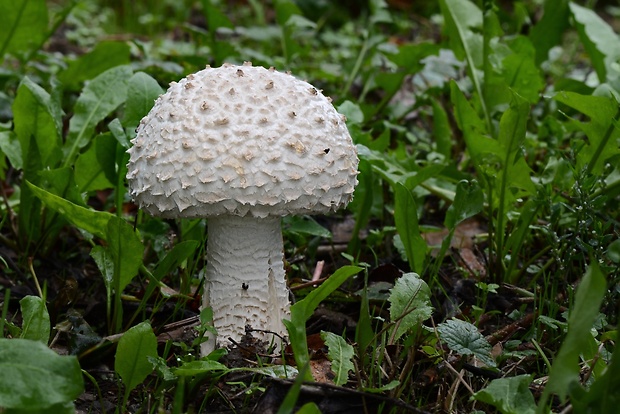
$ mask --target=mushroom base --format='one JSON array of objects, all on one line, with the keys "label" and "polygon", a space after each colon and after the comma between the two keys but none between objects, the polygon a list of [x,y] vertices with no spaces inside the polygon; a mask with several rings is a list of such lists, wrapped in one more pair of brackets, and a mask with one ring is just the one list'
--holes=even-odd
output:
[{"label": "mushroom base", "polygon": [[[283,242],[279,217],[258,218],[252,217],[222,216],[208,219],[207,261],[202,308],[211,307],[213,311],[213,324],[217,331],[217,336],[207,334],[207,341],[202,344],[201,352],[205,356],[219,346],[225,346],[230,344],[229,338],[239,342],[245,333],[246,324],[252,328],[276,333],[284,337],[287,331],[281,320],[290,316],[290,305],[283,264]],[[261,332],[253,332],[254,336],[262,340],[273,341],[280,350],[281,339],[272,334]]]}]

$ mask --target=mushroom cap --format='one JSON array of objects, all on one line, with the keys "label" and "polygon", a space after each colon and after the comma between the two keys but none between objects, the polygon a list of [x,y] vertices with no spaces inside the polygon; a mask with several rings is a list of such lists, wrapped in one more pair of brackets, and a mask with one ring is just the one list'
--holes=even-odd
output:
[{"label": "mushroom cap", "polygon": [[228,215],[261,217],[325,213],[339,209],[350,201],[357,181],[358,157],[343,116],[336,111],[329,99],[311,85],[288,74],[247,64],[240,66],[226,64],[218,68],[207,68],[171,84],[167,92],[157,99],[152,109],[141,121],[131,149],[127,176],[131,196],[142,209],[155,216],[194,218]]}]

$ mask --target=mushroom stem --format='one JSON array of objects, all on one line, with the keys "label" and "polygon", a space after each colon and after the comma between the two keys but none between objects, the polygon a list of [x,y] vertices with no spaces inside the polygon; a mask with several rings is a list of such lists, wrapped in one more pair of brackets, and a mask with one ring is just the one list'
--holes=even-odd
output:
[{"label": "mushroom stem", "polygon": [[[207,341],[202,344],[202,354],[206,355],[219,346],[227,346],[229,337],[238,342],[245,333],[245,326],[273,332],[284,336],[287,332],[281,320],[289,316],[290,308],[283,264],[283,242],[279,217],[270,217],[264,218],[228,216],[209,217],[208,227],[206,279],[202,307],[211,307],[213,311],[213,322],[217,332],[217,337],[208,334]],[[263,340],[280,340],[268,334],[258,333],[256,337]]]}]

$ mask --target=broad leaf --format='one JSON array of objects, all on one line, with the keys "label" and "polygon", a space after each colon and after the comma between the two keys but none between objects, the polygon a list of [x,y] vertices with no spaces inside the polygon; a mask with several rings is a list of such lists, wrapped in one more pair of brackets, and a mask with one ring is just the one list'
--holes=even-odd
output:
[{"label": "broad leaf", "polygon": [[309,216],[292,216],[284,218],[283,231],[290,233],[297,233],[305,235],[320,237],[326,239],[332,239],[332,234],[329,230],[322,226]]},{"label": "broad leaf", "polygon": [[83,391],[83,383],[81,369],[76,356],[60,356],[40,342],[24,339],[8,339],[0,338],[0,390],[0,407],[15,409],[28,409],[34,412],[40,410],[48,408],[56,404],[63,404],[77,398]]},{"label": "broad leaf", "polygon": [[396,228],[404,247],[407,259],[411,269],[420,273],[422,273],[427,251],[426,241],[421,236],[418,224],[418,216],[417,205],[410,190],[400,183],[395,183],[394,188],[395,196],[394,217]]},{"label": "broad leaf", "polygon": [[390,303],[390,320],[396,323],[390,338],[390,343],[394,343],[404,334],[408,331],[419,327],[423,321],[429,318],[432,314],[433,309],[430,302],[430,290],[427,284],[415,273],[407,273],[397,279],[394,286],[390,291],[389,301]]},{"label": "broad leaf", "polygon": [[460,223],[466,219],[475,215],[482,211],[484,201],[484,197],[482,189],[476,180],[469,181],[463,180],[457,184],[454,201],[447,210],[444,223],[447,228],[451,230],[455,228]]},{"label": "broad leaf", "polygon": [[87,84],[78,99],[74,107],[74,114],[70,122],[68,135],[64,149],[65,157],[65,165],[70,165],[74,160],[79,150],[89,143],[97,125],[101,121],[126,100],[128,81],[132,74],[131,66],[118,66],[105,71]]},{"label": "broad leaf", "polygon": [[48,207],[62,215],[68,221],[74,225],[94,235],[103,239],[107,239],[108,222],[115,216],[106,212],[102,212],[79,206],[64,199],[48,192],[28,182],[26,182],[28,188]]},{"label": "broad leaf", "polygon": [[535,60],[537,65],[548,59],[548,52],[555,46],[561,44],[565,29],[569,26],[569,15],[568,0],[545,0],[544,5],[544,12],[542,17],[530,31],[529,37],[536,50]]},{"label": "broad leaf", "polygon": [[[22,151],[22,159],[26,161],[28,157],[32,157],[35,152],[40,159],[40,164],[35,170],[48,166],[54,166],[56,162],[60,160],[62,153],[58,150],[61,146],[62,116],[62,110],[58,102],[53,99],[48,92],[28,78],[24,76],[17,90],[17,95],[12,106],[15,126],[14,130],[20,142]],[[31,138],[34,138],[34,145],[31,149]]]},{"label": "broad leaf", "polygon": [[65,70],[59,73],[58,78],[67,89],[77,89],[82,82],[92,79],[109,69],[130,63],[130,48],[129,44],[125,42],[109,41],[101,41],[89,52],[70,62]]},{"label": "broad leaf", "polygon": [[102,276],[106,290],[106,296],[107,298],[106,303],[108,307],[108,313],[110,312],[111,300],[114,287],[114,261],[107,249],[101,246],[94,246],[91,251],[90,255],[95,262]]},{"label": "broad leaf", "polygon": [[433,112],[433,125],[432,129],[434,138],[436,143],[436,151],[444,156],[447,161],[452,157],[452,149],[453,145],[452,140],[452,132],[447,113],[441,105],[435,98],[431,101]]},{"label": "broad leaf", "polygon": [[[75,182],[74,176],[75,174],[74,169],[69,167],[59,167],[61,168],[47,169],[43,170],[38,173],[40,186],[51,193],[82,207],[87,207],[87,205]],[[48,220],[57,220],[56,215],[47,215]]]},{"label": "broad leaf", "polygon": [[119,341],[115,356],[115,370],[120,376],[126,388],[125,394],[132,390],[138,385],[143,382],[146,378],[153,370],[153,365],[149,362],[148,357],[157,357],[157,340],[149,322],[145,321],[131,328],[125,332]]},{"label": "broad leaf", "polygon": [[331,362],[331,369],[335,376],[333,380],[335,384],[341,386],[347,383],[349,374],[350,371],[354,370],[354,365],[352,361],[354,356],[354,349],[352,345],[348,344],[344,338],[333,333],[322,331],[321,333],[321,337],[328,348],[328,357]]},{"label": "broad leaf", "polygon": [[474,33],[472,29],[478,31],[482,28],[483,22],[483,13],[476,5],[468,0],[441,0],[440,4],[446,23],[445,28],[449,38],[451,49],[459,59],[467,60],[470,65],[471,70],[482,65],[482,39],[478,33]]},{"label": "broad leaf", "polygon": [[115,216],[108,221],[107,231],[108,251],[114,263],[114,285],[116,290],[115,294],[119,295],[130,282],[137,273],[139,268],[142,264],[142,259],[144,247],[138,235],[126,221]]},{"label": "broad leaf", "polygon": [[437,331],[442,341],[453,351],[460,355],[466,356],[473,355],[487,366],[494,367],[495,363],[491,355],[491,346],[489,343],[473,324],[457,319],[452,319],[437,325]]},{"label": "broad leaf", "polygon": [[534,104],[540,100],[540,91],[544,88],[545,84],[538,68],[535,62],[535,50],[528,38],[520,36],[511,41],[510,46],[513,53],[505,57],[502,62],[502,67],[501,74],[506,85],[521,96],[526,99],[529,103]]},{"label": "broad leaf", "polygon": [[296,414],[321,414],[322,412],[318,406],[313,402],[309,402],[305,404],[297,411],[296,410]]},{"label": "broad leaf", "polygon": [[536,405],[532,393],[529,389],[529,386],[532,381],[532,375],[521,375],[519,376],[503,378],[493,380],[487,387],[475,393],[472,397],[477,400],[496,407],[502,414],[534,414],[536,411]]},{"label": "broad leaf", "polygon": [[21,145],[14,132],[15,131],[2,131],[0,134],[0,151],[6,156],[13,167],[18,170],[23,168],[22,156],[22,152]]},{"label": "broad leaf", "polygon": [[451,101],[454,106],[454,116],[459,128],[463,133],[464,138],[472,157],[478,158],[483,151],[496,151],[497,143],[486,136],[488,132],[483,122],[480,118],[470,102],[465,96],[453,79],[450,83],[451,95]]},{"label": "broad leaf", "polygon": [[22,331],[21,338],[39,341],[44,344],[47,345],[50,335],[50,319],[45,302],[40,297],[34,296],[27,296],[20,300],[20,305],[23,319],[22,326]]},{"label": "broad leaf", "polygon": [[346,118],[347,124],[351,123],[352,124],[359,124],[363,123],[364,119],[364,114],[359,105],[348,100],[346,100],[341,104],[337,108],[338,112],[347,117]]},{"label": "broad leaf", "polygon": [[30,54],[38,49],[42,45],[49,35],[48,27],[48,15],[47,4],[45,0],[24,0],[20,1],[8,0],[2,0],[0,3],[0,35],[0,59],[8,52],[22,59],[28,58]]},{"label": "broad leaf", "polygon": [[117,141],[110,133],[97,136],[93,141],[89,149],[78,157],[75,163],[75,181],[81,192],[114,188],[116,180],[116,168],[115,157]]},{"label": "broad leaf", "polygon": [[620,75],[620,71],[617,67],[620,56],[620,39],[611,26],[591,9],[580,6],[574,2],[570,2],[569,7],[572,14],[581,41],[590,57],[590,60],[597,74],[600,84],[605,82],[611,77],[616,79]]},{"label": "broad leaf", "polygon": [[137,72],[128,80],[128,93],[125,108],[125,114],[122,123],[126,128],[135,129],[138,125],[140,121],[152,108],[156,99],[164,92],[156,80],[149,75],[143,72]]},{"label": "broad leaf", "polygon": [[554,99],[579,111],[589,118],[589,122],[582,122],[570,117],[570,123],[587,135],[588,139],[577,152],[577,169],[587,166],[587,171],[596,174],[601,173],[605,162],[611,157],[620,153],[620,149],[617,142],[620,137],[620,130],[617,126],[620,112],[617,102],[611,98],[595,96],[586,96],[571,92],[563,92],[556,95]]}]

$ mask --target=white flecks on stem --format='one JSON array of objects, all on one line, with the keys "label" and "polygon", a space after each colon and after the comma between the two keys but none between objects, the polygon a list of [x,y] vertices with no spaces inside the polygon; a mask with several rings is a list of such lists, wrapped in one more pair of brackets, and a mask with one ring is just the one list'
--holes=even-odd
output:
[{"label": "white flecks on stem", "polygon": [[[261,218],[229,216],[221,216],[208,219],[207,264],[203,307],[211,307],[213,314],[213,322],[218,336],[209,335],[207,341],[202,344],[202,354],[206,355],[218,346],[226,346],[230,344],[228,337],[238,341],[244,334],[246,325],[256,329],[271,331],[285,337],[287,332],[281,320],[289,317],[290,308],[283,264],[283,244],[279,217]],[[268,341],[274,340],[279,349],[281,339],[270,334],[255,332],[253,336]]]}]

